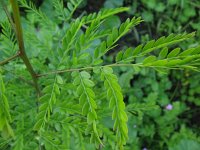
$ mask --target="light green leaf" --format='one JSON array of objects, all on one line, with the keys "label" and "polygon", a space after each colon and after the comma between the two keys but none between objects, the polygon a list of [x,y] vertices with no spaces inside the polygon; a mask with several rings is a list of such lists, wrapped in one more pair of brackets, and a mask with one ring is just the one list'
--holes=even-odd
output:
[{"label": "light green leaf", "polygon": [[168,54],[167,58],[169,58],[176,57],[180,52],[180,48],[177,48],[173,50]]},{"label": "light green leaf", "polygon": [[162,59],[166,58],[166,57],[168,53],[168,48],[166,47],[164,48],[163,48],[159,54],[159,58]]},{"label": "light green leaf", "polygon": [[150,56],[146,58],[145,58],[143,62],[143,64],[146,64],[151,63],[155,61],[156,61],[156,57],[154,56]]}]

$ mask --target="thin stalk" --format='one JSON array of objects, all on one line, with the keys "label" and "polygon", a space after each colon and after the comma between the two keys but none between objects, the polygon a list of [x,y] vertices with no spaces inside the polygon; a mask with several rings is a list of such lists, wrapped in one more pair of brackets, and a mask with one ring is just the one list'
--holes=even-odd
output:
[{"label": "thin stalk", "polygon": [[[144,67],[151,68],[157,68],[172,69],[178,70],[180,69],[181,71],[181,68],[176,67],[172,67],[158,66],[144,66],[144,65],[140,63],[134,64],[120,64],[114,63],[116,64],[112,64],[101,66],[100,66],[101,68],[106,67],[131,67],[135,66],[140,67],[146,68]],[[53,71],[42,74],[38,74],[37,76],[38,78],[41,77],[53,74],[59,74],[68,72],[79,71],[87,70],[91,70],[95,68],[95,65],[94,67],[90,66],[92,67],[77,68],[68,69],[58,70]]]},{"label": "thin stalk", "polygon": [[6,69],[5,67],[1,67],[1,69],[5,70],[7,72],[11,73],[11,74],[15,79],[19,79],[23,81],[24,82],[25,82],[30,85],[33,86],[33,83],[31,81],[27,80],[22,76],[21,75],[17,75],[14,71]]},{"label": "thin stalk", "polygon": [[53,74],[59,74],[67,72],[80,71],[87,70],[91,70],[95,67],[87,67],[83,68],[77,68],[69,69],[57,70],[49,72],[42,74],[38,74],[37,76],[38,78],[44,76],[50,75]]},{"label": "thin stalk", "polygon": [[8,58],[7,59],[0,62],[0,66],[5,64],[17,58],[18,56],[19,58],[20,52],[19,52],[14,55]]},{"label": "thin stalk", "polygon": [[20,54],[20,56],[26,66],[27,69],[31,75],[33,80],[34,86],[39,96],[40,94],[40,92],[35,71],[34,71],[32,66],[26,54],[24,44],[22,28],[20,18],[19,7],[17,1],[18,0],[10,0],[13,11],[13,15],[16,31],[16,35],[18,43]]}]

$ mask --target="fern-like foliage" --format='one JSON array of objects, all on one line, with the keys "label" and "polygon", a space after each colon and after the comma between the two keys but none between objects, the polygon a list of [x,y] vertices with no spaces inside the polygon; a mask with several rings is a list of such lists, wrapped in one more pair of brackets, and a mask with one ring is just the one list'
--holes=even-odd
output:
[{"label": "fern-like foliage", "polygon": [[[151,67],[159,71],[165,71],[162,69],[166,69],[175,68],[173,69],[189,68],[194,70],[198,70],[197,69],[196,65],[198,65],[199,55],[200,52],[199,47],[194,48],[190,48],[186,50],[181,52],[181,48],[176,48],[169,51],[169,46],[177,43],[192,37],[194,36],[194,32],[190,34],[186,34],[174,35],[172,34],[167,37],[162,37],[157,40],[153,40],[144,45],[142,44],[136,47],[135,49],[131,48],[126,49],[124,53],[122,51],[117,54],[116,59],[116,63],[120,64],[121,63],[128,63],[132,62],[136,59],[134,58],[142,57],[146,56],[143,61],[142,63],[137,63],[133,64],[133,65],[141,67]],[[162,49],[161,50],[158,55],[159,56],[156,56],[150,53],[158,49]]]},{"label": "fern-like foliage", "polygon": [[183,41],[193,37],[195,34],[196,33],[191,33],[189,34],[178,34],[180,35],[170,34],[169,36],[165,37],[164,36],[156,40],[154,40],[150,41],[145,44],[138,45],[135,49],[129,48],[123,53],[122,51],[119,52],[116,57],[116,62],[128,62],[132,61],[135,57],[140,57],[145,55],[155,50],[162,48],[167,47],[171,45],[176,44]]},{"label": "fern-like foliage", "polygon": [[47,20],[47,16],[39,9],[37,9],[35,5],[33,5],[35,4],[30,1],[28,2],[25,0],[19,0],[19,5],[20,3],[21,7],[27,8],[26,9],[27,12],[36,14],[39,18],[46,22]]},{"label": "fern-like foliage", "polygon": [[89,73],[85,71],[83,71],[79,73],[77,72],[73,72],[72,75],[74,79],[74,85],[77,86],[77,91],[76,91],[79,97],[79,103],[82,107],[82,114],[87,116],[87,121],[88,125],[92,125],[93,133],[92,137],[92,141],[97,141],[101,143],[98,132],[96,127],[97,113],[96,114],[97,105],[95,101],[95,94],[92,89],[92,86],[93,88],[95,84],[90,79],[91,77]]},{"label": "fern-like foliage", "polygon": [[118,143],[119,148],[122,149],[124,144],[126,144],[126,143],[128,136],[128,128],[126,122],[127,124],[128,119],[127,115],[125,111],[125,104],[123,100],[123,97],[120,86],[119,87],[117,76],[113,74],[113,72],[112,68],[107,67],[103,67],[105,68],[101,69],[101,78],[104,82],[104,85],[106,89],[107,93],[107,97],[109,100],[109,107],[113,110],[112,115],[112,119],[114,119],[114,125],[113,129],[116,130],[117,137]]},{"label": "fern-like foliage", "polygon": [[11,25],[7,19],[6,21],[1,23],[0,25],[2,28],[2,34],[0,34],[0,43],[1,41],[0,48],[0,52],[1,56],[2,56],[0,60],[3,58],[6,59],[6,58],[11,56],[16,53],[17,48],[15,36],[13,31]]},{"label": "fern-like foliage", "polygon": [[67,54],[67,53],[70,49],[75,40],[77,34],[80,29],[82,24],[81,20],[77,19],[73,24],[72,22],[70,29],[69,28],[64,38],[63,39],[63,46],[64,52],[65,54],[63,55]]},{"label": "fern-like foliage", "polygon": [[124,23],[120,24],[122,25],[118,28],[120,29],[115,28],[111,31],[113,32],[107,36],[107,40],[101,43],[101,45],[95,49],[95,52],[94,57],[97,58],[98,58],[106,54],[106,52],[107,52],[114,47],[114,43],[115,45],[117,41],[123,36],[130,31],[131,27],[132,28],[141,22],[141,18],[135,18],[135,17],[130,20],[131,19],[127,19]]},{"label": "fern-like foliage", "polygon": [[[108,64],[104,57],[111,49],[115,50],[119,40],[128,33],[137,25],[142,21],[140,17],[125,20],[118,28],[104,29],[103,24],[107,17],[129,10],[125,7],[110,9],[104,9],[98,12],[75,18],[73,17],[82,0],[69,0],[65,7],[65,1],[61,0],[45,1],[41,8],[37,8],[31,1],[23,0],[18,0],[21,7],[25,8],[25,15],[23,19],[23,26],[25,51],[35,73],[33,77],[41,90],[36,94],[33,90],[33,84],[30,80],[30,74],[25,67],[23,59],[18,59],[15,61],[6,60],[7,64],[3,66],[5,79],[0,75],[0,130],[2,133],[0,137],[0,149],[39,149],[57,150],[68,149],[108,149],[118,149],[122,150],[124,145],[128,142],[128,113],[138,113],[142,114],[143,111],[156,108],[152,104],[131,104],[126,107],[122,90],[118,82],[118,78],[114,71],[113,67],[149,67],[163,72],[168,69],[189,69],[198,70],[200,57],[200,47],[195,47],[183,50],[175,45],[178,43],[193,37],[194,33],[187,34],[171,35],[147,42],[134,48],[130,47],[123,51],[118,52],[114,63]],[[16,54],[17,46],[14,31],[9,23],[8,19],[1,23],[2,32],[0,35],[0,63],[10,56]],[[52,6],[47,8],[52,12],[51,19],[47,12],[50,12],[43,6]],[[106,117],[108,124],[113,124],[110,126],[106,125],[105,120]],[[11,120],[10,109],[12,112],[13,123]],[[6,86],[6,91],[3,80],[5,80]]]},{"label": "fern-like foliage", "polygon": [[94,85],[94,83],[89,79],[91,78],[90,74],[84,71],[80,73],[76,72],[73,73],[74,81],[74,85],[77,86],[77,93],[79,96],[80,97],[79,100],[80,105],[83,106],[82,109],[82,113],[85,115],[87,115],[87,120],[88,124],[90,124],[97,119],[96,108],[97,110],[97,105],[94,99],[95,97],[95,95],[92,89],[91,89]]},{"label": "fern-like foliage", "polygon": [[65,21],[67,21],[72,18],[72,16],[75,11],[80,4],[81,4],[82,0],[71,0],[71,1],[67,3],[67,8],[64,8],[63,0],[53,0],[53,4],[56,11],[57,15],[58,16],[60,20]]},{"label": "fern-like foliage", "polygon": [[2,76],[0,73],[0,131],[3,131],[3,136],[6,138],[10,136],[14,136],[14,133],[11,126],[10,127],[11,118],[9,104],[6,96],[5,93],[6,90],[5,87]]},{"label": "fern-like foliage", "polygon": [[77,42],[76,41],[76,46],[75,46],[77,53],[76,51],[77,55],[81,51],[85,53],[86,53],[86,51],[90,46],[94,40],[101,38],[103,38],[107,36],[111,33],[111,30],[99,30],[99,28],[101,25],[102,24],[101,19],[102,18],[98,17],[91,22],[91,23],[86,29],[85,33],[81,34],[80,38],[79,36]]},{"label": "fern-like foliage", "polygon": [[39,102],[42,104],[39,107],[39,112],[37,116],[37,121],[34,127],[34,130],[40,131],[43,127],[44,128],[45,123],[50,119],[50,115],[52,112],[53,108],[52,108],[55,103],[56,103],[57,95],[61,94],[60,93],[59,87],[58,84],[59,80],[57,76],[56,77],[54,80],[50,80],[48,81],[49,85],[46,86],[43,90],[44,95],[41,98],[40,96]]},{"label": "fern-like foliage", "polygon": [[21,113],[19,121],[17,123],[17,130],[18,128],[16,135],[15,139],[16,137],[16,139],[14,143],[14,150],[21,149],[23,149],[25,147],[24,144],[25,135],[24,135],[19,132],[23,132],[25,124],[24,123],[24,115],[22,114]]},{"label": "fern-like foliage", "polygon": [[7,3],[5,0],[1,0],[0,5],[0,22],[4,22],[6,19],[6,13],[4,12],[4,8]]},{"label": "fern-like foliage", "polygon": [[192,68],[196,69],[195,64],[199,58],[200,48],[198,47],[196,48],[194,48],[188,49],[182,52],[179,51],[181,50],[180,48],[176,48],[169,52],[168,54],[167,49],[167,48],[162,49],[162,51],[160,52],[158,57],[154,56],[148,56],[148,57],[144,59],[143,64],[144,66],[167,67],[173,67],[182,68],[180,67],[187,68]]},{"label": "fern-like foliage", "polygon": [[86,24],[90,23],[98,17],[102,18],[100,19],[102,20],[110,16],[126,11],[130,10],[129,9],[128,7],[119,7],[121,8],[109,9],[104,9],[100,11],[97,13],[92,13],[86,16],[83,16],[81,19],[83,20],[84,24]]}]

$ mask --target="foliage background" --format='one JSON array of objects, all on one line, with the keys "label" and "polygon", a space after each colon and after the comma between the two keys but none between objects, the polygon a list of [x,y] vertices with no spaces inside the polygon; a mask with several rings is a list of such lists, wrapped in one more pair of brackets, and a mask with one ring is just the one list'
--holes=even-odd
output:
[{"label": "foliage background", "polygon": [[[198,118],[200,111],[200,101],[199,97],[200,91],[199,89],[200,77],[199,73],[188,71],[171,71],[167,74],[162,75],[149,69],[142,69],[137,72],[125,68],[121,68],[117,70],[119,77],[119,81],[126,96],[126,103],[135,103],[135,110],[134,115],[129,123],[129,137],[130,135],[129,145],[125,148],[130,149],[141,149],[145,148],[150,149],[190,150],[188,149],[198,150],[200,145],[200,127],[200,122]],[[131,7],[130,11],[126,14],[125,13],[114,17],[108,18],[105,26],[116,26],[128,16],[142,16],[145,22],[143,22],[140,26],[135,28],[134,32],[127,36],[121,40],[122,45],[129,45],[134,46],[140,43],[148,41],[148,40],[172,33],[179,33],[196,31],[196,37],[184,43],[182,43],[178,46],[185,48],[191,47],[199,44],[200,38],[200,2],[197,0],[170,0],[166,1],[160,0],[108,0],[95,2],[90,0],[85,1],[86,5],[83,9],[90,11],[95,11],[102,8],[113,8],[123,6],[127,6]],[[157,104],[161,108],[153,110],[148,105],[152,104]],[[165,107],[169,104],[173,104],[173,109],[168,111]],[[108,61],[111,61],[115,51],[108,56]],[[140,105],[145,104],[147,110],[144,108],[140,109]]]},{"label": "foliage background", "polygon": [[[171,71],[165,74],[161,74],[153,70],[141,68],[136,71],[131,69],[122,67],[114,69],[119,78],[119,82],[122,88],[126,104],[132,104],[130,110],[128,128],[129,126],[129,140],[125,149],[130,150],[147,148],[146,149],[193,150],[198,150],[200,146],[200,122],[199,118],[200,112],[200,102],[199,98],[200,94],[200,77],[199,73],[186,70],[182,71]],[[181,33],[185,31],[190,32],[196,31],[196,37],[184,43],[180,43],[180,47],[188,48],[199,44],[200,36],[200,2],[197,0],[170,0],[166,1],[160,0],[102,0],[96,1],[90,0],[86,0],[76,12],[75,17],[85,13],[96,12],[102,8],[114,8],[122,6],[127,6],[131,7],[129,12],[108,18],[103,24],[103,28],[106,29],[114,26],[119,27],[120,23],[128,17],[135,16],[141,16],[145,21],[131,33],[120,40],[120,46],[111,51],[105,58],[108,63],[113,61],[113,58],[120,49],[129,46],[135,46],[140,43],[149,41],[151,39],[155,38],[172,33]],[[39,8],[40,5],[42,11],[47,14],[51,14],[51,12],[49,0],[40,1],[36,0],[35,2]],[[103,120],[108,127],[113,123],[110,118],[103,118],[106,120]],[[165,109],[169,103],[173,106],[172,110]],[[27,89],[19,92],[30,92],[29,86],[27,84]],[[33,57],[37,57],[37,53],[28,54]],[[18,93],[19,91],[13,89],[13,93]],[[18,110],[19,113],[27,110]],[[44,39],[43,35],[41,35],[40,39]],[[26,107],[31,107],[31,103]],[[48,40],[48,36],[44,38]],[[32,114],[27,114],[27,117]],[[18,126],[23,126],[19,124]]]},{"label": "foliage background", "polygon": [[[120,77],[122,86],[125,86],[127,94],[128,103],[136,102],[137,103],[155,103],[162,107],[153,111],[142,111],[142,115],[140,111],[133,117],[132,129],[132,138],[130,147],[135,149],[144,147],[148,149],[172,149],[181,150],[192,149],[197,150],[199,146],[199,119],[196,118],[199,116],[199,73],[184,71],[171,71],[166,75],[160,75],[151,70],[145,69],[139,70],[137,74],[130,71],[121,69],[122,72]],[[193,45],[198,45],[200,37],[200,29],[199,25],[200,19],[200,2],[197,0],[189,1],[191,0],[170,0],[166,1],[158,0],[108,0],[104,2],[104,7],[130,6],[131,8],[128,14],[124,14],[124,16],[129,16],[134,15],[138,16],[142,15],[142,17],[145,21],[140,27],[136,29],[132,36],[126,37],[125,42],[132,45],[154,38],[172,33],[175,33],[197,31],[197,35],[195,39],[192,39],[185,43],[180,44],[181,47],[190,47]],[[165,108],[167,104],[173,104],[173,109],[169,111]],[[123,15],[118,18],[123,18]],[[129,84],[123,84],[125,83],[131,83]],[[134,123],[137,126],[133,126]]]},{"label": "foliage background", "polygon": [[[198,150],[200,141],[199,136],[200,130],[199,126],[200,122],[198,118],[200,111],[199,87],[200,79],[199,73],[188,71],[171,71],[167,74],[163,75],[148,69],[142,69],[137,72],[123,68],[117,70],[123,91],[126,96],[126,103],[136,103],[134,115],[129,123],[130,139],[127,149],[140,149],[144,148],[151,149],[190,150],[188,149]],[[129,45],[134,46],[142,42],[148,41],[148,40],[172,33],[191,32],[196,31],[196,37],[184,43],[180,43],[180,47],[187,48],[199,44],[200,38],[200,2],[197,0],[170,0],[166,1],[160,0],[109,0],[94,2],[95,1],[86,0],[84,10],[93,11],[103,8],[113,8],[123,6],[127,6],[131,7],[130,11],[126,14],[122,14],[114,17],[108,18],[105,26],[118,26],[120,22],[129,16],[142,16],[145,22],[135,29],[134,32],[127,36],[121,41],[122,45]],[[154,110],[150,109],[149,112],[147,104],[158,104],[161,108]],[[169,104],[173,104],[173,109],[168,111],[165,107]],[[139,109],[142,104],[146,105],[147,110],[143,109]],[[113,52],[108,57],[108,61],[112,61]]]}]

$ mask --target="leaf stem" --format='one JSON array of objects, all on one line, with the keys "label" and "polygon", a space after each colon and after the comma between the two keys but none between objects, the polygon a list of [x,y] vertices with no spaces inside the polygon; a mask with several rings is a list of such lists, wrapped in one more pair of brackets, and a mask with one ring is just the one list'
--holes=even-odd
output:
[{"label": "leaf stem", "polygon": [[[95,65],[94,67],[90,66],[92,67],[77,68],[68,69],[58,70],[53,71],[42,74],[38,74],[37,76],[38,78],[44,76],[46,76],[52,74],[59,74],[67,72],[80,71],[87,70],[91,70],[95,68]],[[108,65],[100,66],[101,67],[112,67],[127,66],[143,66],[140,64],[112,64]]]},{"label": "leaf stem", "polygon": [[32,66],[26,54],[24,44],[22,28],[20,18],[19,7],[17,1],[18,0],[10,0],[13,11],[13,16],[15,24],[16,32],[15,30],[18,43],[20,53],[19,57],[20,56],[26,66],[27,69],[31,75],[33,80],[34,86],[39,96],[40,94],[40,92],[35,71],[34,71]]},{"label": "leaf stem", "polygon": [[11,74],[14,78],[22,80],[24,82],[25,82],[30,85],[33,86],[33,83],[31,81],[27,80],[22,76],[21,75],[17,75],[16,73],[11,70],[9,70],[4,67],[0,68],[4,70],[7,72],[11,73]]},{"label": "leaf stem", "polygon": [[[113,63],[115,64],[111,64],[102,66],[93,66],[92,68],[92,66],[81,68],[74,68],[70,69],[56,70],[52,71],[42,74],[37,74],[36,77],[38,78],[49,75],[54,74],[59,74],[69,72],[77,71],[90,70],[94,69],[96,67],[101,67],[99,68],[106,67],[132,67],[136,66],[139,67],[154,68],[172,69],[181,70],[181,68],[179,67],[175,67],[159,66],[146,66],[141,63],[133,64],[121,64]],[[184,66],[183,64],[182,66]]]},{"label": "leaf stem", "polygon": [[18,56],[19,58],[20,52],[19,52],[14,55],[8,58],[7,59],[0,62],[0,66],[3,65],[4,65],[9,62],[17,58]]}]

